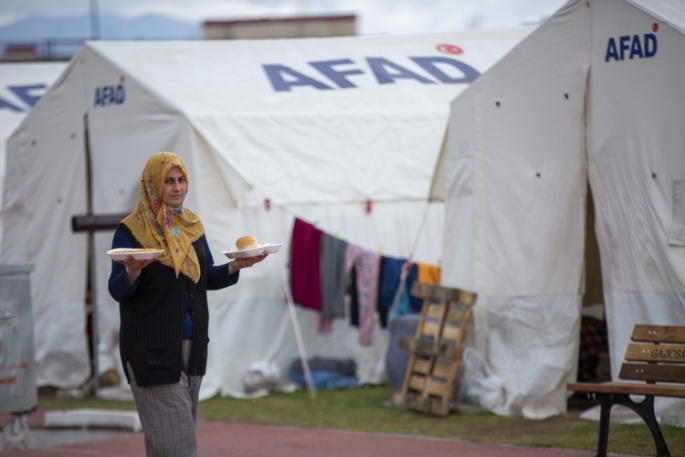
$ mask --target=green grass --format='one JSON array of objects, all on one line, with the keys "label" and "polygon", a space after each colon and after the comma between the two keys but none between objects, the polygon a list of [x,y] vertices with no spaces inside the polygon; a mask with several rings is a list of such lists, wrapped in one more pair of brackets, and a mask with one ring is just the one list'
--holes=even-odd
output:
[{"label": "green grass", "polygon": [[[424,436],[495,443],[596,451],[599,424],[595,422],[584,421],[571,414],[539,421],[497,416],[489,413],[462,414],[454,413],[445,418],[382,406],[391,390],[386,386],[335,391],[319,391],[315,400],[310,399],[307,392],[299,391],[291,394],[279,393],[258,399],[246,400],[216,397],[199,404],[198,418],[210,420],[280,425],[299,427],[361,431],[365,432]],[[609,438],[609,452],[645,456],[655,455],[655,446],[648,428],[643,425],[611,424]],[[55,397],[40,397],[39,409],[97,408],[134,410],[135,406],[130,402],[100,400],[90,397],[82,399],[59,399]],[[685,457],[685,429],[663,425],[662,430],[673,457]]]}]

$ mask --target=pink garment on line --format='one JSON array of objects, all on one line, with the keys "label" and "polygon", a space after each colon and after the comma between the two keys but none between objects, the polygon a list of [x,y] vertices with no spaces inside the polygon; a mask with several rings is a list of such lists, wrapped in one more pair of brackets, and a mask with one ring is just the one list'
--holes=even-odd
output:
[{"label": "pink garment on line", "polygon": [[356,278],[359,307],[359,343],[364,346],[369,346],[372,342],[377,302],[378,285],[380,265],[380,255],[377,253],[353,244],[349,242],[345,257],[345,273],[347,277],[351,271],[353,265],[356,267],[357,280]]},{"label": "pink garment on line", "polygon": [[312,225],[296,217],[291,240],[291,285],[293,301],[304,307],[320,311],[322,307],[320,268],[320,248],[323,232]]}]

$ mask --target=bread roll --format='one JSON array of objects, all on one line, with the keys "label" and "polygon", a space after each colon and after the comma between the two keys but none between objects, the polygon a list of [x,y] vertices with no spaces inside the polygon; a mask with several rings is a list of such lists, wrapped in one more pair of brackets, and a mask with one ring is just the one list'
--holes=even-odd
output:
[{"label": "bread roll", "polygon": [[239,251],[243,251],[245,250],[258,248],[259,246],[255,237],[251,236],[242,236],[236,240],[236,246]]}]

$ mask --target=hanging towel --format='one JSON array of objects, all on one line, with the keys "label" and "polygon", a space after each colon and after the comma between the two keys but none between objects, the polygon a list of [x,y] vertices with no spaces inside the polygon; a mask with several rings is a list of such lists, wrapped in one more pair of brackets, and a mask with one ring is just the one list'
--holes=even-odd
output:
[{"label": "hanging towel", "polygon": [[313,225],[296,218],[294,224],[291,242],[291,282],[293,301],[306,308],[321,310],[322,306],[320,270],[320,255],[322,230],[316,229]]},{"label": "hanging towel", "polygon": [[440,279],[441,271],[439,266],[420,262],[417,262],[418,272],[418,282],[439,285],[440,283]]},{"label": "hanging towel", "polygon": [[321,241],[321,255],[320,255],[322,299],[321,317],[325,320],[345,317],[345,262],[347,247],[348,243],[324,232]]},{"label": "hanging towel", "polygon": [[356,270],[356,282],[359,305],[359,343],[364,346],[370,345],[372,340],[377,301],[378,287],[378,278],[380,262],[380,256],[377,252],[371,251],[349,243],[347,248],[345,262],[347,272],[353,263]]}]

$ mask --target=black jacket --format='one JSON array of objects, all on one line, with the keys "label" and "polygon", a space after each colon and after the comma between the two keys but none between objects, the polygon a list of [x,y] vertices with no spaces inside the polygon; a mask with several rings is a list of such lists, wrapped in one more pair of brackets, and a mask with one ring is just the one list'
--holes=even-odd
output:
[{"label": "black jacket", "polygon": [[[205,250],[206,242],[204,236],[193,243],[201,270],[200,278],[197,284],[181,273],[177,279],[173,268],[154,261],[141,271],[136,290],[130,298],[120,301],[120,357],[125,368],[130,363],[139,387],[179,382],[182,369],[182,348],[183,326],[187,304],[186,299],[190,300],[193,325],[191,353],[186,374],[193,376],[201,376],[205,374],[207,358],[208,332],[207,277],[207,254]],[[226,271],[213,281],[212,290],[226,287],[238,281],[238,272],[229,278],[227,266],[222,266]],[[126,225],[120,224],[118,230],[128,238],[132,246],[141,247]]]}]

